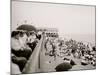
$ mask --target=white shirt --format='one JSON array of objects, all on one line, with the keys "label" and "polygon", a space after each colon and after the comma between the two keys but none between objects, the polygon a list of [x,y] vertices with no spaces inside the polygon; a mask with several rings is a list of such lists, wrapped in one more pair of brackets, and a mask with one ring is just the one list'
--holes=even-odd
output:
[{"label": "white shirt", "polygon": [[19,40],[14,38],[11,38],[11,48],[15,50],[17,50],[21,49],[21,46]]},{"label": "white shirt", "polygon": [[27,47],[26,44],[27,35],[23,35],[23,37],[19,37],[19,39],[13,38],[11,38],[11,45],[12,49],[17,50],[15,51],[20,50],[22,50]]}]

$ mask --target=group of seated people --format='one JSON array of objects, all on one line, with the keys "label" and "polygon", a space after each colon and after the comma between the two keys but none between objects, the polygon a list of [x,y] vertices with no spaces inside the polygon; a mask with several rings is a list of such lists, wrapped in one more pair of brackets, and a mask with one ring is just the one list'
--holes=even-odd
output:
[{"label": "group of seated people", "polygon": [[75,40],[69,39],[71,40],[64,41],[66,40],[61,40],[58,38],[53,39],[49,38],[48,38],[45,43],[46,54],[45,52],[45,54],[50,56],[54,56],[55,60],[57,56],[61,58],[71,56],[74,58],[81,59],[81,63],[82,65],[86,65],[90,64],[94,66],[96,65],[96,50],[95,46],[93,46],[89,47],[89,44],[84,44],[83,42],[79,42]]},{"label": "group of seated people", "polygon": [[12,68],[12,74],[15,74],[22,73],[23,70],[26,64],[29,59],[37,44],[41,38],[41,35],[38,35],[38,34],[34,32],[25,31],[15,30],[17,31],[12,31],[11,36],[11,54]]}]

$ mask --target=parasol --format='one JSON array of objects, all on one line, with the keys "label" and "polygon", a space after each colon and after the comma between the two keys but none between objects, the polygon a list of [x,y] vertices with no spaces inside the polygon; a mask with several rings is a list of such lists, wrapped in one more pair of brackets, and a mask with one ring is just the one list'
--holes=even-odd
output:
[{"label": "parasol", "polygon": [[69,63],[63,62],[65,63],[62,63],[57,66],[56,66],[55,70],[58,71],[67,71],[72,68],[72,65]]},{"label": "parasol", "polygon": [[24,25],[20,25],[17,29],[18,30],[23,30],[28,31],[32,31],[36,32],[37,30],[34,26],[26,24],[22,24]]}]

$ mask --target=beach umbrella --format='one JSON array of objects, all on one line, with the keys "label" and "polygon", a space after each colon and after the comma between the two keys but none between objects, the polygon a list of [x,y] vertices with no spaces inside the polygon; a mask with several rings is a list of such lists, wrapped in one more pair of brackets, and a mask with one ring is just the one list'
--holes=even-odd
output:
[{"label": "beach umbrella", "polygon": [[56,66],[55,70],[58,71],[67,71],[72,68],[72,65],[69,63],[65,62],[63,63],[62,63]]},{"label": "beach umbrella", "polygon": [[23,30],[28,31],[32,31],[36,32],[37,30],[34,26],[26,24],[22,24],[24,25],[20,25],[17,29],[18,30]]}]

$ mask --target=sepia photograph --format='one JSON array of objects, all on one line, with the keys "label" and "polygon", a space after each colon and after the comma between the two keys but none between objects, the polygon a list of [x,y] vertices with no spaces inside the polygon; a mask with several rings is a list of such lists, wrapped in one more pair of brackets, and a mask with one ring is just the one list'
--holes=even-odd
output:
[{"label": "sepia photograph", "polygon": [[24,74],[43,73],[68,71],[72,71],[91,70],[96,69],[96,6],[94,5],[86,5],[76,4],[56,3],[42,2],[30,1],[26,1],[12,0],[11,3],[11,74]]}]

